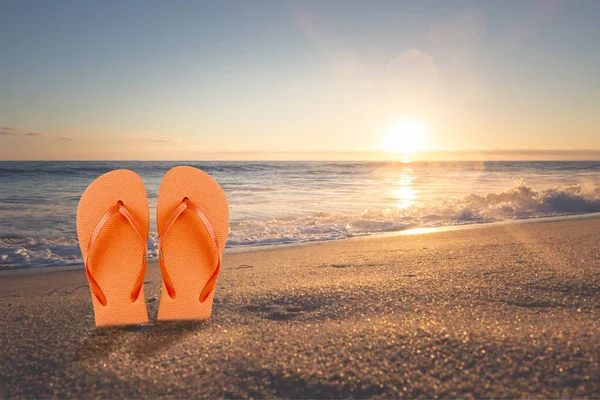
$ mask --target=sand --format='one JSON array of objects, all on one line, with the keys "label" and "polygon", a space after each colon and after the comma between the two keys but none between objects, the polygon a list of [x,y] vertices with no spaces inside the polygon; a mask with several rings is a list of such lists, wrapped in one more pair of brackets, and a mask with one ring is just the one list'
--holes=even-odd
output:
[{"label": "sand", "polygon": [[[42,273],[0,273],[0,398],[92,397],[282,397],[287,398],[396,397],[544,397],[600,398],[600,218],[570,221],[521,224],[406,236],[380,237],[226,255],[217,291],[213,317],[208,323],[177,323],[96,330],[84,269]],[[144,287],[151,320],[155,319],[160,298],[161,275],[155,264],[150,266]]]}]

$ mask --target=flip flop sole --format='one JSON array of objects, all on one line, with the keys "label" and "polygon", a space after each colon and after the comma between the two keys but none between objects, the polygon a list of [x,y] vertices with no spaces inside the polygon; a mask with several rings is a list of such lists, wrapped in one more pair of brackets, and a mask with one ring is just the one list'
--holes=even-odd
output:
[{"label": "flip flop sole", "polygon": [[[148,319],[143,288],[134,302],[131,298],[131,294],[142,269],[146,248],[140,243],[140,239],[128,220],[119,214],[106,221],[95,240],[89,261],[90,271],[106,298],[106,305],[102,305],[92,289],[92,296],[96,326],[112,326],[148,323]],[[78,238],[84,261],[88,256],[88,244],[99,222],[110,208],[121,201],[140,225],[142,238],[147,242],[149,222],[148,200],[143,182],[137,174],[129,170],[115,170],[102,175],[89,185],[81,197],[77,212],[77,226]]]},{"label": "flip flop sole", "polygon": [[218,242],[218,254],[223,255],[229,229],[229,211],[226,196],[219,184],[210,176],[201,170],[187,166],[179,166],[172,169],[165,174],[159,190],[157,205],[157,226],[161,242],[160,246],[164,255],[165,268],[175,289],[175,297],[170,297],[164,282],[157,320],[201,320],[211,318],[214,290],[203,303],[199,297],[204,287],[214,271],[219,261],[215,254],[214,244],[207,229],[192,212],[183,212],[171,226],[165,238],[162,234],[167,228],[167,224],[175,209],[187,198],[201,209],[212,227]]}]

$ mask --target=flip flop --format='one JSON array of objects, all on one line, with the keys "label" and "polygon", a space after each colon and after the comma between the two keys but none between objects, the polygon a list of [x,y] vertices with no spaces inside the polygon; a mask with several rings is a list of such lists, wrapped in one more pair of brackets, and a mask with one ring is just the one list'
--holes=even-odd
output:
[{"label": "flip flop", "polygon": [[133,171],[122,169],[109,172],[101,176],[91,183],[81,196],[77,212],[77,233],[90,287],[95,315],[96,326],[112,326],[148,323],[148,317],[143,289],[143,284],[147,263],[147,243],[149,224],[148,202],[145,187],[140,177]]},{"label": "flip flop", "polygon": [[217,182],[210,176],[201,170],[187,166],[179,166],[173,168],[166,173],[160,186],[157,203],[157,224],[159,239],[158,259],[163,279],[162,293],[157,320],[161,321],[170,320],[205,320],[211,317],[214,292],[229,229],[229,211],[226,196]]}]

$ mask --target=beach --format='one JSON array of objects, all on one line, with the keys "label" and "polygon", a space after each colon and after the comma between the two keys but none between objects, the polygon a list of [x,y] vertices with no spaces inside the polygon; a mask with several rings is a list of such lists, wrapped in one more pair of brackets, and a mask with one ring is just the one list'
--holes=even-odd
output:
[{"label": "beach", "polygon": [[[84,268],[4,271],[0,274],[0,360],[0,398],[232,397],[333,398],[399,397],[554,398],[599,398],[600,390],[600,218],[491,226],[443,232],[363,238],[225,254],[216,293],[212,319],[204,323],[183,322],[96,330]],[[158,265],[150,264],[144,286],[151,322],[156,318],[162,284]]]},{"label": "beach", "polygon": [[600,112],[600,46],[600,1],[268,1],[112,1],[80,2],[58,0],[42,2],[0,1],[1,70],[0,117],[0,399],[327,399],[331,398],[370,399],[600,399]]}]

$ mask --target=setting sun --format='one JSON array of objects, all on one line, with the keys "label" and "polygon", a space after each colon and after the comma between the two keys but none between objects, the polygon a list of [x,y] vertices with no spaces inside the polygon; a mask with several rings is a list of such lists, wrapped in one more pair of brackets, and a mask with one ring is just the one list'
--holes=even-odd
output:
[{"label": "setting sun", "polygon": [[382,150],[386,152],[399,153],[414,153],[420,151],[425,150],[427,146],[427,130],[425,124],[418,120],[412,120],[402,119],[394,123],[385,134],[382,145]]}]

